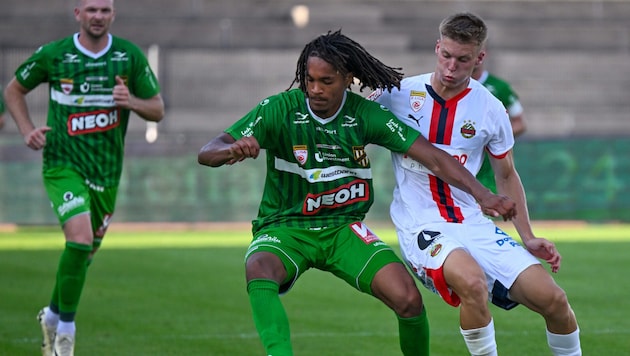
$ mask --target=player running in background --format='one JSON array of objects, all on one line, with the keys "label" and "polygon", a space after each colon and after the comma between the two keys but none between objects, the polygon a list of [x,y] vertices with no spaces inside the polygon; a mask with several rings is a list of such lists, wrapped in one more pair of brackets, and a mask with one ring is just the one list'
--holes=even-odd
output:
[{"label": "player running in background", "polygon": [[486,150],[491,153],[492,166],[498,178],[497,185],[499,193],[509,196],[516,202],[518,215],[512,220],[525,248],[483,215],[476,198],[443,180],[409,154],[392,153],[396,182],[390,213],[396,227],[403,257],[421,282],[451,306],[459,307],[461,332],[471,355],[497,355],[494,325],[487,300],[505,309],[511,309],[520,303],[543,316],[546,323],[548,343],[553,355],[580,355],[581,351],[577,321],[566,295],[535,257],[548,261],[554,273],[560,268],[561,257],[553,243],[534,234],[530,224],[524,190],[512,158],[513,135],[509,119],[503,104],[478,82],[470,79],[474,66],[483,60],[487,29],[482,19],[470,13],[459,13],[444,19],[439,26],[440,37],[435,48],[437,59],[435,72],[403,79],[400,88],[389,92],[377,91],[369,97],[389,108],[400,119],[414,128],[436,146],[446,151],[473,174],[478,171]]},{"label": "player running in background", "polygon": [[246,281],[254,322],[268,356],[293,355],[288,318],[278,295],[288,291],[307,269],[315,268],[332,273],[359,291],[376,297],[394,311],[398,319],[400,347],[404,355],[429,355],[429,327],[421,296],[411,276],[393,250],[362,222],[374,200],[370,162],[365,145],[373,143],[396,152],[405,152],[431,169],[443,179],[475,196],[487,212],[511,217],[514,213],[512,200],[493,194],[447,154],[433,146],[416,131],[403,124],[388,110],[348,90],[356,77],[362,87],[390,89],[398,85],[402,74],[395,69],[384,65],[353,40],[337,31],[319,36],[305,46],[299,57],[294,82],[300,87],[264,99],[246,115],[200,149],[198,159],[200,164],[216,167],[258,157],[261,149],[266,149],[267,168],[265,185],[257,218],[253,222],[253,239],[246,253]]},{"label": "player running in background", "polygon": [[[113,214],[122,168],[125,135],[131,110],[148,121],[160,121],[165,113],[158,82],[143,53],[137,46],[128,41],[111,35],[108,30],[115,16],[113,0],[79,0],[73,14],[80,26],[78,33],[43,46],[17,68],[15,76],[5,90],[6,105],[28,147],[34,150],[43,149],[43,174],[46,191],[65,235],[65,248],[60,258],[51,300],[38,316],[44,335],[42,355],[73,355],[76,327],[74,321],[86,277],[87,267],[100,245]],[[33,89],[46,81],[50,90],[47,124],[36,128],[28,112],[25,96]]]},{"label": "player running in background", "polygon": [[[526,125],[523,113],[523,107],[517,95],[508,82],[501,78],[494,75],[484,68],[486,60],[482,59],[473,69],[472,78],[477,80],[481,83],[496,97],[501,101],[507,110],[511,125],[513,134],[515,138],[523,134],[526,130]],[[494,192],[497,192],[494,173],[490,164],[489,154],[486,152],[482,165],[477,174],[477,179]],[[481,50],[487,54],[485,47]]]}]

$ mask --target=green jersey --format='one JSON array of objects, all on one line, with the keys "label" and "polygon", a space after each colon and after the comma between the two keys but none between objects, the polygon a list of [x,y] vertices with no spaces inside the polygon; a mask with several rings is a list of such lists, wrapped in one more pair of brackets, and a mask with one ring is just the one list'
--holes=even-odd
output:
[{"label": "green jersey", "polygon": [[[502,102],[508,113],[510,118],[521,115],[523,111],[523,108],[517,95],[508,83],[504,80],[492,74],[485,70],[479,80],[494,96]],[[495,193],[497,192],[496,184],[494,174],[487,153],[476,177],[482,184]]]},{"label": "green jersey", "polygon": [[354,93],[348,91],[337,114],[329,119],[318,118],[310,111],[304,93],[300,90],[294,89],[265,99],[245,116],[225,131],[236,139],[254,135],[262,148],[266,150],[267,166],[266,180],[257,218],[253,223],[253,230],[271,226],[284,226],[304,228],[317,228],[335,226],[364,219],[374,199],[370,163],[364,146],[371,143],[379,145],[396,152],[406,152],[419,135],[417,131],[409,128],[401,122],[387,109]]},{"label": "green jersey", "polygon": [[510,117],[521,115],[523,110],[521,103],[517,95],[508,82],[486,71],[485,70],[479,80],[494,96],[500,100],[508,111]]},{"label": "green jersey", "polygon": [[43,154],[43,170],[55,167],[69,167],[75,169],[91,184],[102,187],[117,186],[120,179],[124,149],[124,141],[130,114],[130,110],[118,108],[113,99],[113,89],[116,84],[115,77],[120,76],[125,82],[132,94],[139,98],[146,99],[157,95],[160,89],[158,82],[143,52],[131,42],[114,36],[109,35],[109,44],[102,52],[94,54],[83,48],[78,41],[78,34],[42,46],[16,70],[16,80],[30,90],[44,82],[49,84],[49,104],[47,124],[52,130],[46,134],[46,143]]}]

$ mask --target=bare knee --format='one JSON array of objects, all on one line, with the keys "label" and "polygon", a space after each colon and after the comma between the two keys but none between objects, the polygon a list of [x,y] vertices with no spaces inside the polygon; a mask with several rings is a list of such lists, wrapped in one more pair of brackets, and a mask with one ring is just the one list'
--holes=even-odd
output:
[{"label": "bare knee", "polygon": [[268,252],[257,252],[248,257],[246,264],[246,277],[247,281],[255,279],[269,279],[275,281],[280,284],[287,278],[287,272],[282,262],[278,256]]},{"label": "bare knee", "polygon": [[563,289],[556,287],[550,291],[545,303],[541,307],[541,314],[546,318],[561,318],[565,316],[570,312],[570,308],[567,296]]},{"label": "bare knee", "polygon": [[372,283],[372,291],[373,295],[382,301],[389,307],[399,316],[404,318],[408,318],[420,315],[423,308],[423,300],[413,278],[402,264],[398,263],[390,263],[384,267],[376,274]]}]

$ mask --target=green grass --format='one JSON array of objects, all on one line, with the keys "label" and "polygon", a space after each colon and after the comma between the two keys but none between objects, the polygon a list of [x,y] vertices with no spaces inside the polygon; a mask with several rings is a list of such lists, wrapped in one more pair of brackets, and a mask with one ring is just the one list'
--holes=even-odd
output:
[{"label": "green grass", "polygon": [[[249,230],[225,230],[217,231],[110,232],[89,273],[77,319],[78,329],[76,355],[264,355],[251,319],[249,303],[245,291],[243,256],[249,237]],[[618,225],[563,226],[559,228],[546,225],[535,229],[540,234],[556,242],[563,256],[563,266],[555,279],[567,292],[580,324],[584,355],[627,355],[630,349],[630,300],[627,296],[630,242],[630,227]],[[399,355],[395,315],[377,300],[354,290],[329,274],[312,269],[302,277],[292,291],[282,298],[291,322],[295,355]],[[0,355],[34,355],[39,353],[40,332],[34,315],[48,301],[63,240],[58,229],[29,229],[0,233]],[[499,349],[502,355],[548,355],[542,318],[521,306],[509,312],[493,308]],[[433,355],[467,355],[466,350],[458,330],[458,312],[421,287],[429,313]],[[394,233],[390,228],[373,226],[383,239],[394,244]]]}]

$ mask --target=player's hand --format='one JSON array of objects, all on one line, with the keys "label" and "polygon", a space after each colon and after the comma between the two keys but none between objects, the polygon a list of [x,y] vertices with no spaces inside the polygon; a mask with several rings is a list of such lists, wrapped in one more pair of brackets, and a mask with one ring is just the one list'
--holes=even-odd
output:
[{"label": "player's hand", "polygon": [[116,84],[113,89],[113,99],[117,106],[127,109],[132,109],[132,102],[133,98],[129,91],[128,87],[126,86],[124,81],[118,74],[115,78]]},{"label": "player's hand", "polygon": [[26,145],[30,148],[34,150],[40,150],[45,146],[46,142],[46,133],[52,129],[47,126],[41,126],[43,127],[36,128],[27,134],[24,138]]},{"label": "player's hand", "polygon": [[554,243],[546,239],[542,238],[535,238],[524,241],[524,245],[529,252],[536,257],[546,261],[550,265],[551,271],[555,273],[559,270],[561,263],[561,256],[557,250]]},{"label": "player's hand", "polygon": [[244,137],[232,143],[229,149],[231,159],[225,164],[231,165],[238,162],[242,161],[247,158],[257,158],[260,152],[260,146],[256,138],[252,136]]},{"label": "player's hand", "polygon": [[517,213],[516,208],[516,204],[513,200],[506,196],[502,195],[493,194],[489,192],[484,198],[485,199],[479,201],[480,206],[484,214],[493,217],[497,217],[502,216],[504,221],[508,221],[515,217]]}]

